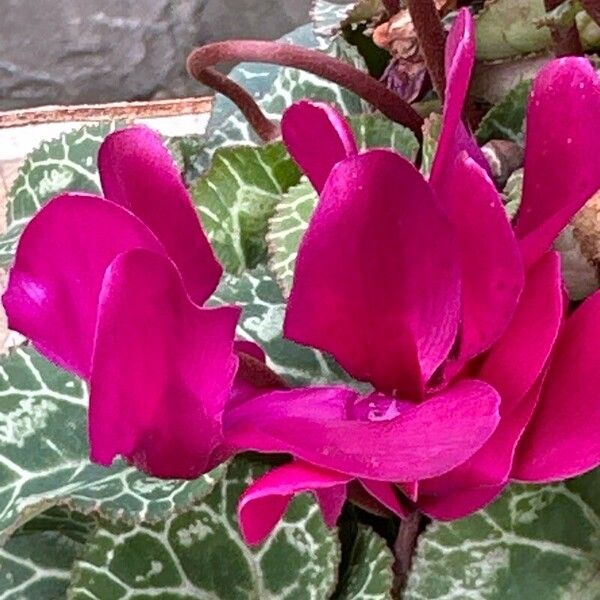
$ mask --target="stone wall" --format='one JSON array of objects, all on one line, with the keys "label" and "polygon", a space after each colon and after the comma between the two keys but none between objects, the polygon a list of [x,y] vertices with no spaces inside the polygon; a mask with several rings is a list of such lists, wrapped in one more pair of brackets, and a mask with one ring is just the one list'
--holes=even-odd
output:
[{"label": "stone wall", "polygon": [[48,104],[68,104],[175,97],[197,95],[206,91],[188,77],[185,71],[185,56],[194,46],[211,41],[235,37],[276,38],[308,20],[309,0],[0,0],[0,110]]}]

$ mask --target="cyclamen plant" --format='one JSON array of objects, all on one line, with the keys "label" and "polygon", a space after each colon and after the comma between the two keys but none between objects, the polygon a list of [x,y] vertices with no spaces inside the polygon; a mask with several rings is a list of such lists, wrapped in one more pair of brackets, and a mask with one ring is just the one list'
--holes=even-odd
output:
[{"label": "cyclamen plant", "polygon": [[[53,197],[31,219],[20,236],[3,299],[10,329],[22,333],[45,358],[85,381],[89,389],[88,430],[91,461],[108,468],[119,457],[153,478],[195,480],[246,452],[259,453],[268,469],[240,495],[237,512],[240,531],[249,547],[266,541],[298,493],[312,492],[328,528],[351,520],[381,529],[381,516],[400,529],[395,546],[396,594],[402,594],[416,539],[431,522],[462,519],[493,503],[512,482],[547,484],[581,475],[600,465],[600,291],[576,304],[566,295],[560,255],[552,246],[580,209],[600,190],[600,157],[593,147],[600,125],[600,79],[587,58],[573,55],[548,61],[535,76],[527,104],[522,198],[516,217],[509,219],[491,166],[468,125],[469,91],[476,55],[476,26],[467,7],[457,11],[440,57],[441,26],[428,33],[427,19],[438,18],[434,3],[407,3],[433,84],[443,99],[441,125],[429,174],[419,171],[424,145],[416,162],[385,146],[365,149],[340,109],[320,99],[298,100],[285,108],[280,125],[265,116],[249,94],[210,66],[224,59],[269,60],[326,76],[372,103],[392,122],[398,122],[422,138],[420,115],[394,92],[364,72],[314,50],[267,42],[210,45],[194,52],[187,63],[193,75],[233,98],[264,142],[280,138],[319,198],[299,244],[282,330],[284,338],[333,358],[346,375],[345,383],[294,385],[279,372],[266,344],[239,338],[243,307],[230,302],[216,307],[212,296],[227,276],[210,242],[179,169],[158,134],[141,125],[110,133],[100,146],[97,159],[102,195],[69,191]],[[332,598],[365,598],[343,579]],[[386,580],[374,598],[390,598],[392,584]],[[404,590],[406,598],[426,597],[415,586]],[[535,597],[513,588],[509,597]],[[501,597],[481,589],[477,598]]]}]

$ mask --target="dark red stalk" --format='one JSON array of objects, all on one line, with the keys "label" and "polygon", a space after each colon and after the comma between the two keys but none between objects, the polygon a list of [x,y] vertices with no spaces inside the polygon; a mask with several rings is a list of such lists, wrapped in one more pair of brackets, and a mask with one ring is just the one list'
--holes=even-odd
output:
[{"label": "dark red stalk", "polygon": [[401,521],[397,537],[394,546],[395,563],[393,568],[394,572],[394,597],[401,597],[402,593],[406,584],[406,580],[411,567],[414,554],[419,536],[425,527],[427,520],[419,511],[416,510],[405,519]]},{"label": "dark red stalk", "polygon": [[[423,119],[411,106],[370,75],[338,59],[326,55],[319,51],[279,42],[251,40],[232,40],[228,41],[212,43],[196,49],[188,57],[187,65],[189,73],[198,80],[207,83],[207,69],[219,63],[230,61],[240,61],[270,63],[300,69],[322,77],[350,90],[371,104],[392,120],[410,128],[420,140],[422,136],[421,131]],[[260,109],[247,93],[243,97],[239,96],[239,86],[235,85],[237,95],[244,105],[244,114]],[[210,77],[214,78],[215,70],[209,70]],[[253,106],[249,108],[250,99]]]},{"label": "dark red stalk", "polygon": [[445,89],[445,62],[444,58],[446,35],[439,13],[433,0],[407,0],[407,4],[425,62],[435,89],[439,96],[443,101]]},{"label": "dark red stalk", "polygon": [[197,80],[226,96],[236,104],[262,141],[267,142],[272,141],[278,138],[280,134],[280,129],[278,125],[266,117],[252,96],[243,88],[228,77],[211,67],[198,70],[194,75]]},{"label": "dark red stalk", "polygon": [[[554,54],[558,57],[573,55],[583,55],[583,50],[577,28],[575,24],[567,28],[555,27],[551,27],[551,31],[554,47]],[[544,0],[545,9],[548,12],[558,7],[565,0]]]}]

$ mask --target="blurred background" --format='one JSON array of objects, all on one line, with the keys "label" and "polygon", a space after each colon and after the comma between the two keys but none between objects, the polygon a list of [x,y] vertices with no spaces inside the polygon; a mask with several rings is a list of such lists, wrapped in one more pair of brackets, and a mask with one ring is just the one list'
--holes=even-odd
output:
[{"label": "blurred background", "polygon": [[197,96],[208,91],[187,76],[184,59],[194,46],[217,40],[240,37],[275,39],[309,20],[310,0],[0,0],[0,111],[51,104],[103,103],[115,101],[157,99]]}]

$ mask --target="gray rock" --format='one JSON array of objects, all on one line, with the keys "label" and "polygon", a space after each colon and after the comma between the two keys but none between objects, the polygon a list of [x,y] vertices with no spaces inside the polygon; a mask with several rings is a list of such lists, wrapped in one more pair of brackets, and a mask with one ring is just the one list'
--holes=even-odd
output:
[{"label": "gray rock", "polygon": [[67,104],[200,95],[207,92],[185,73],[185,58],[192,47],[211,41],[240,37],[274,39],[308,20],[309,0],[0,0],[0,110],[48,104]]}]

